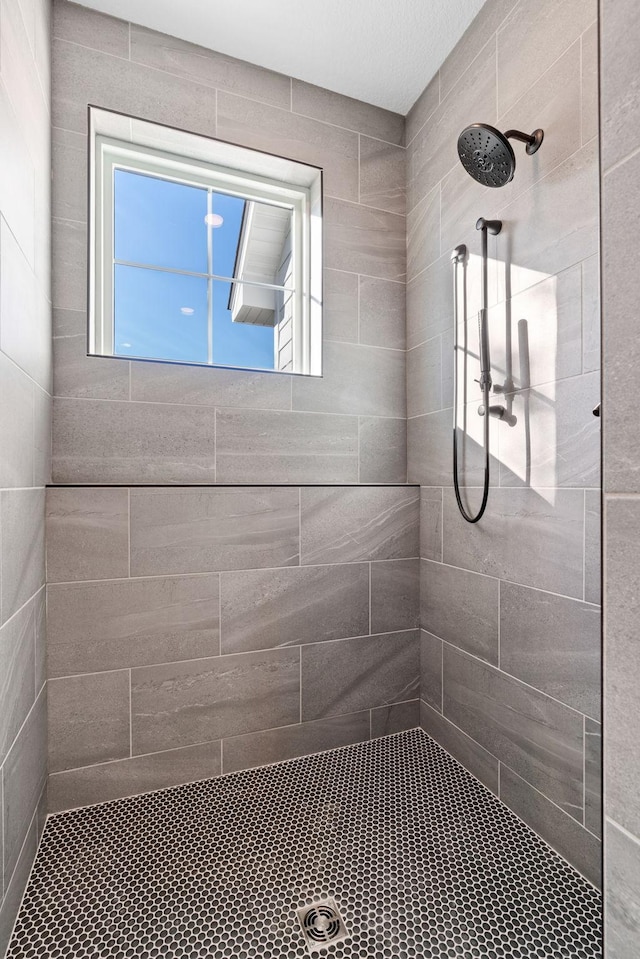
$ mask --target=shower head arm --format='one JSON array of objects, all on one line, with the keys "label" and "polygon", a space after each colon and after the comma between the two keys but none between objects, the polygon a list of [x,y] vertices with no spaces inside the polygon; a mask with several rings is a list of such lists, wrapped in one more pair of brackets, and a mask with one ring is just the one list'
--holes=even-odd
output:
[{"label": "shower head arm", "polygon": [[530,136],[517,130],[508,130],[504,135],[506,138],[518,140],[527,144],[526,149],[527,155],[532,155],[537,152],[543,140],[544,134],[542,129],[536,129]]}]

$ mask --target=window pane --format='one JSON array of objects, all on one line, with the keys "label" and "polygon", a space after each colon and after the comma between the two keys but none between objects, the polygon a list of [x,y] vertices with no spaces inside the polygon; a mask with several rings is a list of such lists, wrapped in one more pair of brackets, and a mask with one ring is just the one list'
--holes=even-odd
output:
[{"label": "window pane", "polygon": [[246,205],[245,200],[240,197],[216,193],[212,193],[211,239],[213,258],[213,273],[219,276],[233,277],[244,210]]},{"label": "window pane", "polygon": [[214,322],[213,343],[213,359],[216,364],[249,368],[274,369],[274,325],[277,321],[277,298],[282,301],[283,293],[262,288],[252,287],[220,281],[213,281]]},{"label": "window pane", "polygon": [[114,301],[115,318],[114,341],[114,355],[194,362],[207,363],[207,279],[138,268],[116,265],[114,281],[115,288]]},{"label": "window pane", "polygon": [[205,273],[207,269],[207,190],[198,187],[189,186],[155,177],[118,169],[114,170],[114,208],[115,212],[114,235],[115,258],[119,260]]},{"label": "window pane", "polygon": [[291,280],[288,269],[291,261],[291,233],[292,209],[251,201],[244,201],[239,198],[213,193],[212,204],[216,226],[212,226],[213,271],[215,275],[234,277],[255,282],[290,286]]}]

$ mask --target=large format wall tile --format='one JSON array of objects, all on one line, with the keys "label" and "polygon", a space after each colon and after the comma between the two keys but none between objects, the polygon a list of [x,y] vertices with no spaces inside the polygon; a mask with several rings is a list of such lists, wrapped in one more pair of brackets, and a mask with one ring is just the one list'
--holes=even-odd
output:
[{"label": "large format wall tile", "polygon": [[351,131],[291,113],[288,109],[282,110],[241,97],[219,92],[217,97],[218,109],[217,135],[224,140],[323,167],[324,189],[329,196],[358,202],[358,136]]},{"label": "large format wall tile", "polygon": [[56,396],[76,397],[82,399],[128,400],[130,391],[130,363],[124,358],[113,359],[87,355],[87,339],[86,330],[74,336],[55,337],[53,341],[54,363],[54,392]]},{"label": "large format wall tile", "polygon": [[514,428],[505,427],[500,438],[500,485],[505,486],[530,486],[536,489],[560,487],[597,487],[600,482],[599,450],[600,446],[600,420],[591,412],[600,400],[600,374],[595,372],[558,381],[532,389],[524,389],[506,399],[518,421]]},{"label": "large format wall tile", "polygon": [[[640,28],[640,11],[634,2],[613,3],[609,0],[602,7],[601,49],[601,63],[600,76],[602,108],[602,169],[607,171],[618,162],[637,150],[638,144],[637,132],[640,119],[639,77],[631,65],[637,57],[638,32]],[[618,242],[625,225],[619,222],[615,229],[605,230],[605,256]],[[611,359],[617,359],[619,354],[613,354]]]},{"label": "large format wall tile", "polygon": [[607,785],[606,800],[606,815],[635,836],[640,836],[640,809],[637,799],[637,745],[640,734],[640,714],[636,708],[640,655],[638,640],[638,606],[640,594],[640,569],[639,554],[640,532],[640,499],[623,497],[606,500],[606,582],[604,605],[607,611],[605,660],[606,710],[604,730],[605,781]]},{"label": "large format wall tile", "polygon": [[498,661],[499,611],[499,584],[497,579],[438,563],[421,560],[421,610],[420,623],[422,628],[443,640],[496,665]]},{"label": "large format wall tile", "polygon": [[216,133],[215,93],[205,84],[197,83],[74,43],[55,38],[53,42],[53,95],[52,110],[54,126],[82,133],[87,130],[87,103],[98,104],[103,108],[143,118],[155,122],[212,136]]},{"label": "large format wall tile", "polygon": [[129,495],[127,489],[100,488],[48,489],[46,496],[47,583],[71,581],[107,579],[127,576],[129,571]]},{"label": "large format wall tile", "polygon": [[640,355],[633,319],[633,309],[637,300],[635,240],[640,222],[640,155],[636,153],[629,160],[609,172],[603,180],[603,231],[610,239],[603,251],[603,291],[605,315],[603,326],[603,351],[611,360],[605,365],[603,379],[603,406],[616,413],[605,422],[608,435],[605,439],[603,487],[606,492],[640,492],[640,445],[636,431],[628,428],[635,411],[630,384],[634,383]]},{"label": "large format wall tile", "polygon": [[127,23],[116,18],[65,3],[53,3],[52,36],[120,57],[127,59],[129,55],[129,27]]},{"label": "large format wall tile", "polygon": [[0,3],[0,519],[0,957],[4,955],[38,847],[46,802],[47,748],[46,673],[44,623],[44,485],[50,481],[51,449],[51,141],[49,64],[51,4],[45,0]]},{"label": "large format wall tile", "polygon": [[371,738],[389,735],[409,729],[417,728],[420,723],[420,715],[419,700],[416,699],[401,703],[395,703],[371,709]]},{"label": "large format wall tile", "polygon": [[440,92],[441,80],[439,71],[424,89],[409,111],[405,119],[405,145],[409,145],[439,104],[440,100]]},{"label": "large format wall tile", "polygon": [[31,600],[0,628],[0,766],[35,701],[36,691],[35,654],[36,600]]},{"label": "large format wall tile", "polygon": [[292,85],[292,108],[294,112],[322,120],[395,144],[403,143],[404,119],[398,115],[378,107],[293,78]]},{"label": "large format wall tile", "polygon": [[[390,417],[404,417],[406,413],[405,355],[403,351],[342,343],[326,342],[324,352],[324,374],[323,378],[309,377],[295,377],[293,381],[292,404],[294,410]],[[384,384],[384,389],[380,390],[380,384]]]},{"label": "large format wall tile", "polygon": [[509,260],[511,292],[515,293],[596,253],[598,249],[598,164],[597,143],[592,141],[553,170],[536,185],[498,211],[510,239]]},{"label": "large format wall tile", "polygon": [[419,625],[419,559],[412,559],[375,562],[371,564],[371,633],[378,633],[415,628]]},{"label": "large format wall tile", "polygon": [[111,800],[208,778],[219,775],[221,770],[219,741],[191,746],[158,752],[148,756],[135,756],[131,758],[55,773],[49,777],[48,789],[50,813]]},{"label": "large format wall tile", "polygon": [[459,162],[456,149],[458,135],[468,124],[480,117],[484,123],[496,124],[496,50],[495,39],[491,39],[478,54],[450,92],[444,97],[429,119],[412,141],[408,149],[408,210],[413,209],[417,202],[430,191],[447,172]]},{"label": "large format wall tile", "polygon": [[357,482],[358,476],[358,421],[356,417],[318,413],[221,410],[217,412],[217,439],[216,466],[218,483],[239,484],[249,476],[253,482],[274,483],[332,482],[337,483]]},{"label": "large format wall tile", "polygon": [[136,401],[185,404],[199,406],[233,407],[286,410],[291,407],[291,388],[290,377],[285,374],[207,368],[177,364],[149,363],[131,363],[131,400]]},{"label": "large format wall tile", "polygon": [[421,629],[420,636],[420,675],[421,679],[420,698],[428,705],[440,713],[442,712],[442,677],[443,655],[443,640]]},{"label": "large format wall tile", "polygon": [[303,565],[327,563],[341,563],[413,557],[418,555],[419,495],[416,489],[366,487],[357,489],[305,488],[301,489],[301,561]]},{"label": "large format wall tile", "polygon": [[[500,202],[508,200],[522,193],[574,153],[581,142],[582,115],[581,106],[581,46],[578,30],[573,33],[574,41],[569,47],[566,35],[561,38],[563,52],[532,85],[532,77],[519,75],[521,97],[514,103],[511,90],[508,94],[510,106],[499,108],[499,124],[501,129],[517,128],[528,132],[541,127],[545,132],[544,146],[529,162],[525,154],[517,165],[517,176],[501,191]],[[500,62],[503,34],[498,35],[498,82],[500,95],[500,70],[514,70],[518,59],[517,50],[510,50],[508,66]],[[588,115],[597,123],[597,108]],[[587,0],[583,7],[588,7],[592,0]],[[508,20],[504,36],[509,32]]]},{"label": "large format wall tile", "polygon": [[[55,306],[57,310],[55,482],[79,483],[389,483],[406,481],[405,396],[404,320],[405,238],[405,178],[404,119],[397,115],[186,42],[57,0],[54,59]],[[84,341],[87,303],[86,103],[305,162],[322,169],[324,196],[325,304],[323,377],[316,378],[86,357]],[[123,403],[121,407],[84,405],[101,400]],[[334,415],[291,415],[292,395],[295,410]],[[346,353],[336,344],[350,344]]]},{"label": "large format wall tile", "polygon": [[442,563],[443,521],[443,488],[421,486],[420,491],[420,558]]},{"label": "large format wall tile", "polygon": [[579,598],[583,596],[583,561],[584,495],[582,490],[544,490],[492,488],[484,521],[471,528],[460,517],[453,495],[445,495],[444,506],[445,539],[444,562],[511,581]]},{"label": "large format wall tile", "polygon": [[405,149],[392,145],[383,141],[361,136],[360,141],[360,200],[363,204],[401,214],[405,214]]},{"label": "large format wall tile", "polygon": [[585,491],[585,602],[601,604],[601,584],[602,580],[601,571],[601,503],[602,496],[601,489]]},{"label": "large format wall tile", "polygon": [[29,878],[34,859],[36,855],[39,841],[36,812],[28,825],[26,834],[13,874],[6,884],[4,892],[4,898],[0,907],[0,954],[4,955],[12,933],[16,917],[21,905],[25,888]]},{"label": "large format wall tile", "polygon": [[300,718],[300,654],[298,649],[288,650],[272,650],[133,669],[131,675],[132,748],[134,755],[205,742],[221,738],[298,722]]},{"label": "large format wall tile", "polygon": [[[491,343],[492,365],[496,382],[508,391],[513,388],[525,391],[531,389],[535,396],[538,385],[547,385],[542,397],[553,411],[557,405],[553,382],[569,377],[577,377],[582,372],[583,306],[588,297],[587,291],[583,289],[583,270],[579,264],[555,275],[547,277],[490,309]],[[520,417],[515,433],[521,433],[526,425]],[[592,369],[599,369],[599,350],[598,362]]]},{"label": "large format wall tile", "polygon": [[370,712],[366,710],[344,715],[228,738],[223,741],[223,773],[228,773],[347,745],[368,739],[370,731]]},{"label": "large format wall tile", "polygon": [[500,668],[558,700],[591,717],[599,719],[601,692],[600,687],[601,665],[600,647],[601,619],[600,608],[552,594],[503,582],[500,593]]},{"label": "large format wall tile", "polygon": [[194,483],[209,484],[215,481],[215,418],[212,410],[202,407],[149,403],[113,402],[56,398],[54,405],[54,452],[53,463],[54,481],[91,484],[148,482]]},{"label": "large format wall tile", "polygon": [[0,443],[2,450],[0,461],[0,488],[15,487],[28,487],[32,485],[34,462],[33,436],[34,426],[34,400],[33,383],[4,353],[0,353]]},{"label": "large format wall tile", "polygon": [[600,724],[590,719],[585,717],[585,817],[584,826],[600,839],[602,835],[602,821],[603,817],[602,798],[602,730]]},{"label": "large format wall tile", "polygon": [[388,484],[402,484],[406,482],[407,446],[407,424],[405,419],[392,419],[377,417],[359,417],[359,482],[363,484],[371,483]]},{"label": "large format wall tile", "polygon": [[289,109],[291,95],[291,81],[286,76],[185,41],[132,24],[131,29],[131,59],[165,73],[183,77],[190,80],[276,106]]},{"label": "large format wall tile", "polygon": [[165,577],[48,586],[48,645],[49,675],[54,677],[211,656],[219,654],[218,602],[218,574],[204,574],[195,576]]},{"label": "large format wall tile", "polygon": [[363,276],[359,278],[359,343],[391,349],[404,349],[406,344],[405,297],[405,286],[403,282],[384,280],[376,277]]},{"label": "large format wall tile", "polygon": [[582,822],[583,806],[583,717],[499,671],[447,645],[444,649],[444,675],[443,712],[446,717],[541,792],[572,817]]},{"label": "large format wall tile", "polygon": [[416,699],[419,689],[419,655],[417,630],[311,645],[302,648],[302,719],[309,720],[366,709],[383,703],[387,704]]},{"label": "large format wall tile", "polygon": [[[336,270],[324,269],[323,274],[324,285],[323,308],[323,336],[325,341],[334,341],[352,343],[357,343],[359,339],[359,283],[357,274]],[[403,290],[403,284],[397,283],[398,287]]]},{"label": "large format wall tile", "polygon": [[353,637],[369,634],[369,569],[367,564],[354,564],[346,566],[326,566],[299,568],[239,571],[221,574],[221,607],[222,653],[229,653]]},{"label": "large format wall tile", "polygon": [[499,109],[500,115],[529,90],[534,83],[592,23],[597,17],[597,0],[569,0],[560,7],[552,0],[539,0],[536,4],[526,3],[516,4],[498,31],[498,83]]},{"label": "large format wall tile", "polygon": [[405,218],[400,215],[372,209],[328,197],[324,205],[325,261],[327,267],[346,270],[372,276],[395,280],[404,279],[406,270],[405,239]]},{"label": "large format wall tile", "polygon": [[569,859],[573,864],[590,882],[599,887],[601,883],[601,844],[595,837],[581,829],[575,821],[502,763],[500,769],[500,798],[523,820],[540,835],[565,858]]},{"label": "large format wall tile", "polygon": [[606,915],[605,938],[607,959],[635,959],[638,939],[640,935],[640,918],[638,907],[640,900],[640,844],[636,838],[623,830],[615,822],[611,821],[606,823],[606,847],[605,870]]},{"label": "large format wall tile", "polygon": [[499,764],[498,760],[446,718],[442,716],[427,703],[422,700],[421,705],[421,724],[423,729],[478,779],[494,793],[498,795],[499,771]]},{"label": "large format wall tile", "polygon": [[130,686],[128,669],[52,680],[48,683],[49,737],[49,770],[53,772],[128,757],[130,753]]},{"label": "large format wall tile", "polygon": [[51,391],[51,342],[50,338],[51,312],[48,293],[15,237],[3,216],[0,220],[0,265],[3,277],[3,284],[0,290],[0,344],[2,351],[44,389]]},{"label": "large format wall tile", "polygon": [[44,531],[44,489],[21,489],[17,490],[3,490],[0,494],[0,516],[2,569],[1,586],[1,621],[4,622],[41,588],[45,580]]},{"label": "large format wall tile", "polygon": [[15,740],[3,766],[4,796],[4,884],[6,888],[16,865],[21,848],[46,783],[47,767],[47,744],[46,689],[40,694]]},{"label": "large format wall tile", "polygon": [[131,574],[137,576],[298,565],[299,559],[299,493],[297,489],[256,487],[232,489],[169,489],[131,490]]}]

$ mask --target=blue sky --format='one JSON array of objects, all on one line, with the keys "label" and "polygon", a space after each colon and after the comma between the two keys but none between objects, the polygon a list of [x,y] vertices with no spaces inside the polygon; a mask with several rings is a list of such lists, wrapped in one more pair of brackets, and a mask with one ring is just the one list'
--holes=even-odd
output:
[{"label": "blue sky", "polygon": [[[117,355],[167,359],[186,362],[207,363],[207,279],[117,264],[115,268],[115,332],[114,351]],[[115,259],[201,273],[207,272],[207,190],[126,171],[116,169],[114,186],[115,206]],[[227,307],[231,283],[213,280],[213,359],[215,364],[255,368],[273,369],[273,329],[233,323]],[[223,216],[223,226],[212,230],[213,246],[213,271],[219,275],[232,276],[244,202],[241,198],[214,193],[213,212]]]}]

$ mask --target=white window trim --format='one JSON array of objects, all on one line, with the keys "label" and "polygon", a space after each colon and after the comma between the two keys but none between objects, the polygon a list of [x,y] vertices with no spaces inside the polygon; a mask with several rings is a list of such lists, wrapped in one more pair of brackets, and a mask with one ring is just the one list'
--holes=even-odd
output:
[{"label": "white window trim", "polygon": [[[105,135],[96,128],[92,109],[91,164],[90,198],[92,217],[90,245],[89,326],[89,354],[113,356],[114,311],[113,307],[114,231],[113,181],[115,169],[126,169],[241,197],[247,200],[264,201],[292,209],[292,265],[294,277],[294,373],[321,375],[321,310],[322,278],[318,265],[322,241],[320,209],[321,203],[321,185],[319,171],[307,168],[315,174],[308,184],[281,182],[247,170],[246,154],[253,159],[256,169],[263,154],[199,137],[214,148],[219,145],[226,159],[233,150],[241,151],[243,163],[241,170],[194,158],[179,156],[171,152]],[[192,364],[217,367],[210,353],[209,362]],[[155,130],[157,126],[138,121],[142,125]],[[290,166],[291,161],[281,160],[283,166]],[[193,140],[193,135],[185,134],[186,141]],[[103,111],[96,111],[101,115],[111,116]],[[279,158],[268,158],[277,163]]]}]

